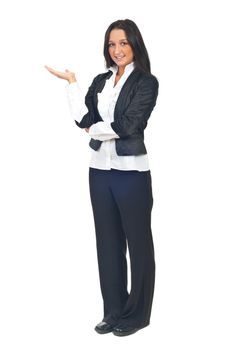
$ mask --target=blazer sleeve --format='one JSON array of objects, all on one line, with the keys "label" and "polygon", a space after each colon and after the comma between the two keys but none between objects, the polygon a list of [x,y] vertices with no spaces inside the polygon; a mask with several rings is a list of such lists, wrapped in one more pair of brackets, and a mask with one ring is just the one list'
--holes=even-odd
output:
[{"label": "blazer sleeve", "polygon": [[141,126],[146,124],[156,103],[158,92],[159,83],[156,77],[152,75],[145,77],[139,82],[137,87],[136,92],[127,108],[123,112],[118,118],[110,124],[112,128],[115,132],[121,138],[125,138],[137,132],[137,131]]},{"label": "blazer sleeve", "polygon": [[92,84],[91,84],[85,97],[85,105],[87,106],[88,110],[88,111],[83,117],[80,121],[75,120],[76,125],[81,128],[88,128],[93,124],[97,122],[96,118],[96,114],[94,102],[94,95],[97,82],[98,84],[99,79],[102,74],[99,74],[93,79]]}]

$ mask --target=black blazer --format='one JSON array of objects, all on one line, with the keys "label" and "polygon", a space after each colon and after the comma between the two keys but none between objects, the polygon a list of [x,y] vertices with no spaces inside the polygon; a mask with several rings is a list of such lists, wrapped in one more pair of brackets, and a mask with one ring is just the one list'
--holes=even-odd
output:
[{"label": "black blazer", "polygon": [[[158,88],[159,84],[157,78],[151,74],[148,74],[143,72],[136,67],[129,76],[122,87],[115,106],[114,115],[114,120],[110,125],[115,132],[120,138],[115,139],[116,151],[118,155],[133,155],[146,154],[147,152],[144,142],[144,130],[147,126],[147,122],[155,105],[158,94]],[[102,91],[105,84],[106,79],[109,79],[113,72],[109,70],[108,72],[97,75],[89,88],[85,98],[85,103],[88,109],[88,113],[84,115],[80,122],[75,121],[76,125],[81,128],[88,128],[93,124],[103,120],[98,111],[97,104],[98,102],[97,93]],[[89,145],[93,150],[98,150],[103,141],[97,140],[91,138]]]}]

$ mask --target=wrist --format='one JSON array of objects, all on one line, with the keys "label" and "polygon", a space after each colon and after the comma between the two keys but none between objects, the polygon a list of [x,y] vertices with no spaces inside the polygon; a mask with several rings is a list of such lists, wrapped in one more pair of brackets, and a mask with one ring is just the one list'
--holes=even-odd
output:
[{"label": "wrist", "polygon": [[68,79],[69,84],[70,84],[77,81],[75,76]]}]

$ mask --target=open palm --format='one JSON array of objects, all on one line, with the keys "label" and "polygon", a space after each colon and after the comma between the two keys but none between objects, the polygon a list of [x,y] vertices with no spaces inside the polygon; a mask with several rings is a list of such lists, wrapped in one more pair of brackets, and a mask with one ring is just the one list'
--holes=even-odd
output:
[{"label": "open palm", "polygon": [[[76,80],[75,73],[70,71],[67,69],[66,68],[65,72],[58,71],[46,65],[44,67],[52,74],[61,79],[65,79],[66,80],[70,83],[75,82]],[[88,134],[89,131],[89,128],[85,128],[85,130]]]},{"label": "open palm", "polygon": [[71,82],[75,82],[76,80],[75,73],[70,71],[67,69],[63,72],[59,71],[47,66],[48,65],[43,66],[52,74],[61,79],[64,79],[71,83]]}]

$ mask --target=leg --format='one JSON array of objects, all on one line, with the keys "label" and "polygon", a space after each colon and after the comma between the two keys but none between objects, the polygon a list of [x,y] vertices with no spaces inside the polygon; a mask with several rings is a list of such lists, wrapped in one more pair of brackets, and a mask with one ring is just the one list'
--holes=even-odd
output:
[{"label": "leg", "polygon": [[102,170],[90,168],[89,173],[90,194],[93,211],[95,227],[98,263],[101,290],[104,303],[104,316],[103,321],[113,325],[117,323],[117,321],[121,314],[124,306],[128,297],[127,286],[127,273],[126,250],[126,238],[122,228],[120,214],[109,185],[110,173],[108,170]]},{"label": "leg", "polygon": [[122,224],[127,237],[131,267],[131,291],[118,324],[119,327],[133,326],[134,327],[143,327],[149,324],[154,291],[155,273],[154,249],[151,228],[151,213],[153,202],[151,183],[151,176],[150,171],[145,172],[129,171],[130,172],[116,170],[114,179],[112,184],[114,191],[114,196],[118,205],[121,214]]}]

